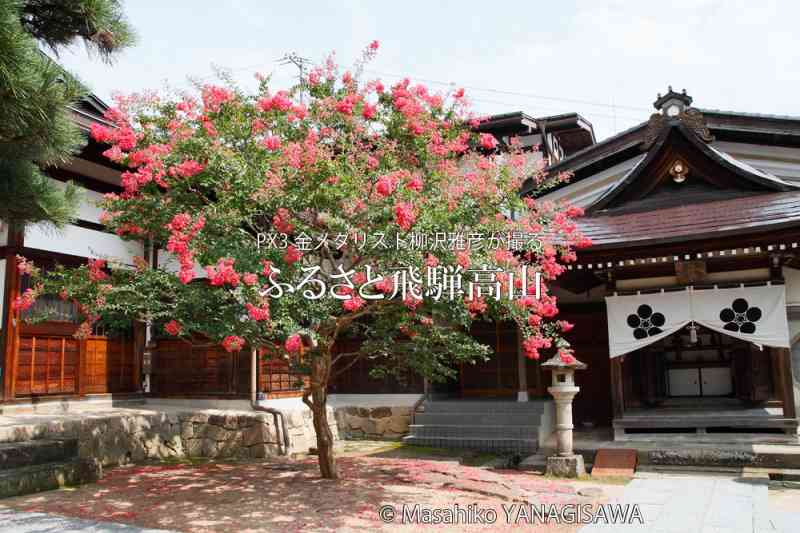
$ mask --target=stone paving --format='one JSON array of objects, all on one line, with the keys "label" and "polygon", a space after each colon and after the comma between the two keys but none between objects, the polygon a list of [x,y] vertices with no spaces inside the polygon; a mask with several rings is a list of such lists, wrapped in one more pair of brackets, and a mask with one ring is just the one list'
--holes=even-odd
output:
[{"label": "stone paving", "polygon": [[[520,527],[506,522],[501,506],[531,502],[560,506],[579,503],[597,504],[610,495],[601,493],[583,497],[572,483],[513,470],[490,470],[462,465],[450,458],[433,459],[394,457],[392,452],[375,451],[370,457],[343,454],[338,461],[342,478],[337,481],[321,480],[315,460],[224,463],[215,461],[199,464],[170,464],[146,465],[111,469],[100,482],[72,489],[47,492],[1,500],[0,506],[41,517],[63,516],[81,520],[122,523],[142,528],[164,529],[202,533],[320,531],[416,532],[421,529],[451,532],[517,531]],[[379,515],[381,507],[390,506],[399,514],[401,508],[417,505],[429,509],[477,506],[482,509],[493,509],[499,518],[496,524],[422,526],[395,518],[388,522]],[[578,529],[572,525],[551,524],[529,530],[571,533]]]},{"label": "stone paving", "polygon": [[110,522],[71,518],[52,514],[21,512],[5,509],[0,509],[0,533],[46,533],[59,532],[63,533],[82,532],[112,533],[116,532],[123,533],[169,533],[165,530],[145,529],[138,527]]},{"label": "stone paving", "polygon": [[578,533],[604,533],[608,532],[653,533],[794,533],[800,530],[800,513],[773,509],[769,502],[768,486],[764,481],[714,476],[709,477],[656,475],[634,479],[626,486],[618,502],[625,504],[638,504],[643,518],[643,523],[636,522],[625,525],[589,525],[580,529]]}]

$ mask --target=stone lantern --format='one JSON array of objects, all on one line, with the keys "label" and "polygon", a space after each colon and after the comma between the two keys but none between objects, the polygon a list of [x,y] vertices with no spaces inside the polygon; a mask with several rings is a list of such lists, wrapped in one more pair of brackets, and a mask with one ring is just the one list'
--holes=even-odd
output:
[{"label": "stone lantern", "polygon": [[551,369],[552,375],[552,384],[547,391],[553,396],[555,403],[555,423],[557,450],[556,455],[547,458],[547,474],[563,477],[579,477],[585,474],[584,460],[580,454],[573,454],[573,442],[572,403],[573,399],[580,389],[575,385],[574,374],[576,369],[586,369],[587,365],[573,358],[570,363],[564,361],[558,354],[542,364],[543,368]]}]

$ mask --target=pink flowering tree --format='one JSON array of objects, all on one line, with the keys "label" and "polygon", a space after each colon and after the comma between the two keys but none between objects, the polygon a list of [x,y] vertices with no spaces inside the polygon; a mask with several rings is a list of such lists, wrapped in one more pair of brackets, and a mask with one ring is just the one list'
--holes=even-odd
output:
[{"label": "pink flowering tree", "polygon": [[[570,359],[572,352],[561,334],[572,326],[556,319],[556,302],[547,287],[575,257],[574,247],[587,244],[572,220],[581,210],[518,196],[521,183],[530,177],[541,192],[566,178],[543,174],[541,159],[512,141],[500,148],[493,135],[477,134],[462,91],[439,95],[406,80],[387,87],[378,80],[362,80],[362,66],[378,49],[374,42],[351,70],[343,72],[330,60],[314,69],[296,87],[276,91],[265,78],[254,95],[233,86],[202,86],[198,96],[124,98],[106,115],[116,128],[93,127],[94,138],[111,146],[104,155],[129,169],[121,175],[124,192],[105,197],[105,223],[124,238],[143,240],[169,252],[175,260],[156,266],[141,259],[134,270],[95,263],[76,270],[59,269],[44,277],[18,305],[23,307],[44,291],[77,300],[86,316],[83,333],[98,319],[121,317],[152,322],[172,336],[202,335],[218,341],[229,351],[278,345],[289,353],[302,352],[311,375],[303,400],[313,412],[322,476],[338,477],[326,412],[326,389],[333,373],[368,355],[383,368],[412,369],[434,381],[451,378],[458,363],[488,357],[488,349],[467,334],[472,320],[511,320],[518,324],[527,356],[536,359],[545,348]],[[359,350],[345,353],[334,348],[344,336],[361,339]],[[505,245],[522,234],[525,245],[518,248]],[[431,247],[435,235],[447,235],[446,241]],[[430,237],[427,247],[418,245],[421,234]],[[491,281],[476,282],[492,270]],[[466,282],[477,280],[470,292]]]}]

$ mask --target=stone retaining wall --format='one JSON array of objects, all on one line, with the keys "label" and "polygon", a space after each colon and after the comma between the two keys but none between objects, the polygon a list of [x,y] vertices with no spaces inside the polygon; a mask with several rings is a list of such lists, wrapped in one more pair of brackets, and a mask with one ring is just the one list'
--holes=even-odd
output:
[{"label": "stone retaining wall", "polygon": [[[211,458],[262,458],[280,455],[282,451],[289,454],[305,453],[317,444],[309,409],[305,409],[284,410],[290,443],[289,449],[285,451],[279,419],[277,430],[273,415],[265,412],[207,411],[124,413],[82,420],[77,431],[79,457],[93,460],[103,467],[157,459],[196,457]],[[333,409],[329,408],[328,416],[335,441],[339,439]]]},{"label": "stone retaining wall", "polygon": [[343,406],[335,408],[335,416],[340,434],[348,438],[399,439],[408,433],[411,420],[412,406],[404,406],[363,407],[355,406]]}]

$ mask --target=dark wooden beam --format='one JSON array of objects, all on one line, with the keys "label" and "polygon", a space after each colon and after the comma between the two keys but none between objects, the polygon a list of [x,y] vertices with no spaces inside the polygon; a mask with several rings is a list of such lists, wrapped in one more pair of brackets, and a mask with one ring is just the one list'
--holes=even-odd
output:
[{"label": "dark wooden beam", "polygon": [[6,261],[6,269],[4,282],[5,286],[3,308],[3,321],[2,352],[3,392],[2,397],[5,402],[14,399],[16,372],[16,348],[18,337],[18,318],[12,308],[13,301],[19,295],[20,287],[20,276],[17,267],[16,255],[22,250],[24,243],[24,227],[13,225],[8,226],[8,234],[4,257]]}]

